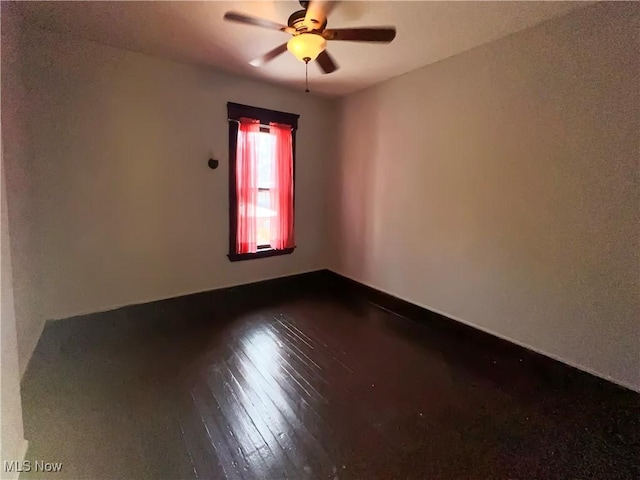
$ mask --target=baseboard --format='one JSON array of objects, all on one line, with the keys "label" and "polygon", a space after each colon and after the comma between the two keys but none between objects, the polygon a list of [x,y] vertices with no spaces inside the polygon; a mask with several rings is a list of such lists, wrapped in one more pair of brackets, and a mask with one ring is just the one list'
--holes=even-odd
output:
[{"label": "baseboard", "polygon": [[90,310],[75,312],[64,315],[58,315],[47,320],[54,322],[101,313],[105,313],[124,308],[144,305],[158,302],[162,302],[187,297],[226,291],[243,287],[257,287],[262,286],[267,288],[275,282],[287,279],[301,279],[311,274],[324,274],[329,271],[325,269],[312,269],[274,277],[270,277],[253,280],[249,282],[225,284],[204,290],[177,292],[169,296],[148,298],[129,303],[107,305],[94,308]]},{"label": "baseboard", "polygon": [[420,322],[432,328],[459,337],[461,341],[466,341],[481,345],[494,359],[500,359],[501,363],[531,370],[558,385],[570,384],[577,381],[590,383],[597,387],[607,386],[639,393],[638,387],[603,375],[583,366],[575,364],[553,355],[491,331],[473,325],[466,321],[435,310],[426,308],[329,269],[329,275],[333,277],[333,281],[340,285],[339,290],[352,293],[355,297],[365,298],[368,302],[401,317]]}]

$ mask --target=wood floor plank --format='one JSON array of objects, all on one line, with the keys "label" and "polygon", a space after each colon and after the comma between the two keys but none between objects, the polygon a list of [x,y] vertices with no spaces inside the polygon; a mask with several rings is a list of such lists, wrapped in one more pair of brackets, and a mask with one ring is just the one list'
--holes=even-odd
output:
[{"label": "wood floor plank", "polygon": [[[251,383],[256,386],[260,386],[265,394],[286,420],[290,427],[300,439],[302,448],[307,462],[305,468],[313,470],[312,463],[325,469],[327,464],[331,463],[331,458],[326,451],[323,441],[325,437],[320,435],[327,432],[321,428],[316,419],[322,419],[303,396],[292,387],[287,375],[280,372],[277,364],[271,363],[272,368],[258,367],[259,362],[244,348],[239,350],[243,359],[240,364],[244,370],[245,377],[250,375]],[[247,370],[252,373],[247,375]]]}]

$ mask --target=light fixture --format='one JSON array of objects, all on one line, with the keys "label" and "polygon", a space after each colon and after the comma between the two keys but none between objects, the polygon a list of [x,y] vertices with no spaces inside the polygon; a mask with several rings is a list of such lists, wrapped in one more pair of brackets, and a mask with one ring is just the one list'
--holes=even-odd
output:
[{"label": "light fixture", "polygon": [[302,33],[291,38],[287,44],[287,49],[297,58],[301,61],[307,63],[316,59],[319,54],[326,49],[326,40],[320,35],[312,33]]}]

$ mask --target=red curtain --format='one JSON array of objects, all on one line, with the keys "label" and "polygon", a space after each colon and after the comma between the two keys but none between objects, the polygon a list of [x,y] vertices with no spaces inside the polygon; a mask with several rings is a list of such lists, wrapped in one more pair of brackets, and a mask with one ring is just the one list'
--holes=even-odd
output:
[{"label": "red curtain", "polygon": [[274,156],[275,162],[273,174],[273,186],[271,190],[271,204],[276,213],[271,219],[270,239],[272,248],[277,249],[289,248],[294,246],[293,176],[293,154],[292,131],[290,126],[270,123],[270,132],[274,137]]},{"label": "red curtain", "polygon": [[237,144],[236,165],[237,219],[237,230],[236,249],[237,253],[255,253],[257,249],[257,224],[256,209],[258,202],[258,136],[260,132],[259,121],[242,118],[239,125]]}]

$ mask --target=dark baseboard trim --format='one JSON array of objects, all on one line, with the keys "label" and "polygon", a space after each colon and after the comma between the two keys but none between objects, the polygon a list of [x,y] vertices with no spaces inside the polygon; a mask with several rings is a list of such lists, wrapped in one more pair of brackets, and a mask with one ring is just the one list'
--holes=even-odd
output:
[{"label": "dark baseboard trim", "polygon": [[572,388],[577,384],[583,386],[588,385],[593,389],[603,391],[623,391],[638,395],[631,389],[552,358],[450,318],[356,281],[332,271],[327,271],[327,275],[334,291],[347,296],[356,302],[360,299],[403,318],[418,322],[431,330],[435,339],[439,336],[455,337],[457,348],[455,352],[447,352],[454,356],[467,357],[471,351],[477,368],[485,372],[494,372],[490,375],[497,381],[511,382],[520,375],[532,376],[522,383],[531,383],[532,378],[536,378],[547,387],[558,389]]},{"label": "dark baseboard trim", "polygon": [[46,320],[55,323],[73,319],[105,314],[116,311],[152,305],[161,306],[165,303],[183,302],[203,298],[223,298],[227,300],[238,299],[247,296],[267,299],[272,298],[281,298],[288,294],[300,294],[315,290],[324,291],[332,278],[333,273],[324,269],[255,281],[243,284],[228,286],[149,301],[129,304],[89,313],[85,313],[64,318]]}]

